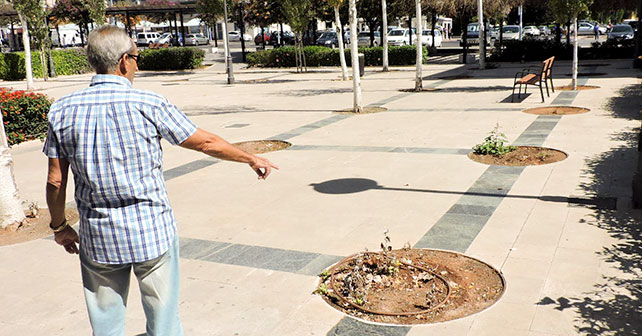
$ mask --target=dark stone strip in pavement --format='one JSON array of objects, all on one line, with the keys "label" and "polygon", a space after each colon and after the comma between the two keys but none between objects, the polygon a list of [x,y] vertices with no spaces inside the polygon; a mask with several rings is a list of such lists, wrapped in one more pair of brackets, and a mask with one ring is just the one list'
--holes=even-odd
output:
[{"label": "dark stone strip in pavement", "polygon": [[329,255],[274,248],[240,244],[235,244],[199,239],[180,237],[180,255],[182,258],[205,261],[271,270],[314,276],[320,273],[329,266],[342,259],[344,257]]},{"label": "dark stone strip in pavement", "polygon": [[348,118],[352,117],[352,115],[346,114],[337,114],[310,124],[305,125],[289,131],[280,134],[269,138],[266,140],[287,140],[292,138],[320,128],[334,123]]},{"label": "dark stone strip in pavement", "polygon": [[410,95],[412,95],[412,93],[401,93],[388,98],[387,98],[375,103],[370,104],[369,106],[381,107],[382,106],[389,103],[402,99]]},{"label": "dark stone strip in pavement", "polygon": [[393,153],[427,154],[463,155],[467,155],[471,150],[469,149],[447,148],[432,148],[410,147],[395,147],[373,146],[342,146],[320,145],[293,145],[287,149],[289,150],[306,151],[328,151],[351,152],[370,152]]},{"label": "dark stone strip in pavement", "polygon": [[370,324],[351,318],[345,317],[326,334],[329,336],[399,336],[404,336],[410,331],[410,327],[392,326],[387,326]]},{"label": "dark stone strip in pavement", "polygon": [[167,170],[163,172],[165,180],[166,181],[173,179],[200,169],[208,167],[217,163],[221,162],[221,160],[209,157],[204,158],[190,162],[174,168]]},{"label": "dark stone strip in pavement", "polygon": [[536,120],[522,133],[514,143],[514,145],[523,146],[541,146],[544,142],[550,133],[557,124],[561,118],[561,116],[538,116]]}]

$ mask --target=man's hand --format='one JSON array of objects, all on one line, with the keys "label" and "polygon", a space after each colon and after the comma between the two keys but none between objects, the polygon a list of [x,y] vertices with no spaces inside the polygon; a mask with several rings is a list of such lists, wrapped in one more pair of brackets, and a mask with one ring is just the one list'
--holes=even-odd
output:
[{"label": "man's hand", "polygon": [[79,238],[77,233],[70,225],[68,227],[61,231],[55,234],[55,240],[59,245],[63,246],[68,253],[73,254],[78,254],[79,252],[77,243],[79,243]]},{"label": "man's hand", "polygon": [[250,163],[250,167],[255,171],[258,176],[258,179],[262,179],[265,180],[270,174],[272,168],[279,170],[279,167],[272,163],[268,160],[262,157],[254,156],[252,163]]}]

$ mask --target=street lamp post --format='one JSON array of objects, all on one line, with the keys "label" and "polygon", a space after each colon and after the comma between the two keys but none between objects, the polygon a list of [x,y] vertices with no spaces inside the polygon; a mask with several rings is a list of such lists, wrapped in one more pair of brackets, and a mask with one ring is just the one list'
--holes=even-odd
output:
[{"label": "street lamp post", "polygon": [[[234,84],[233,67],[231,53],[229,45],[229,35],[227,29],[228,16],[227,9],[227,1],[223,0],[224,14],[224,19],[223,30],[225,45],[226,64],[227,80],[227,84]],[[241,35],[241,40],[243,39],[243,35]]]}]

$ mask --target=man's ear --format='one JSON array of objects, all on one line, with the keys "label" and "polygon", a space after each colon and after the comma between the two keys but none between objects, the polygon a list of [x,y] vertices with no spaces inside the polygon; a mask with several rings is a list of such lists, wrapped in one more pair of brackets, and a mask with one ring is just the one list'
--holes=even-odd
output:
[{"label": "man's ear", "polygon": [[118,66],[119,72],[122,74],[126,74],[127,72],[127,67],[125,63],[125,55],[123,55],[119,61]]}]

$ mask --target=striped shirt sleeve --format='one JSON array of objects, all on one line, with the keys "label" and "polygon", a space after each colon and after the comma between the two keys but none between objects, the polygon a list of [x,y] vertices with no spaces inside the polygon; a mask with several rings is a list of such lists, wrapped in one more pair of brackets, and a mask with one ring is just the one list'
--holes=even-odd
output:
[{"label": "striped shirt sleeve", "polygon": [[163,138],[174,145],[178,145],[182,143],[197,131],[197,126],[181,111],[174,105],[165,100],[160,106],[160,110],[157,115],[156,122],[156,126]]},{"label": "striped shirt sleeve", "polygon": [[43,151],[46,156],[50,158],[64,158],[65,156],[61,146],[50,122],[49,124],[47,134],[44,146]]}]

